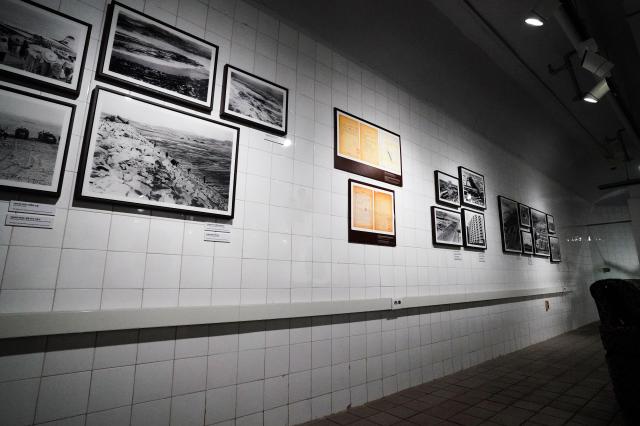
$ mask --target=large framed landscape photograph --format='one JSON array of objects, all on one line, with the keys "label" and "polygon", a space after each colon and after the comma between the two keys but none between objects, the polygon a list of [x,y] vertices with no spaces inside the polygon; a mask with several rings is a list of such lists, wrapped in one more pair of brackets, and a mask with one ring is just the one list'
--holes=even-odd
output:
[{"label": "large framed landscape photograph", "polygon": [[547,234],[534,231],[533,236],[534,234],[534,255],[539,256],[546,257],[550,257],[550,243],[549,238]]},{"label": "large framed landscape photograph", "polygon": [[272,133],[282,135],[287,134],[288,112],[288,89],[230,65],[226,64],[224,68],[223,89],[220,116],[224,118]]},{"label": "large framed landscape photograph", "polygon": [[123,86],[165,100],[208,111],[212,110],[218,47],[215,45],[132,9],[114,1],[110,6],[103,36],[101,51],[96,75],[98,79]]},{"label": "large framed landscape photograph", "polygon": [[0,74],[4,80],[61,95],[76,98],[80,90],[86,54],[91,32],[91,25],[69,16],[29,1],[21,0],[0,0],[1,9],[0,18]]},{"label": "large framed landscape photograph", "polygon": [[484,214],[479,212],[463,208],[462,211],[463,238],[464,246],[466,247],[478,249],[487,249],[487,237]]},{"label": "large framed landscape photograph", "polygon": [[334,143],[334,167],[347,172],[353,173],[393,185],[402,186],[401,146],[400,135],[392,132],[367,121],[334,107],[335,132]]},{"label": "large framed landscape photograph", "polygon": [[233,218],[234,206],[239,128],[101,88],[96,88],[92,95],[76,188],[78,198],[137,206],[141,208],[152,208],[229,218]]},{"label": "large framed landscape photograph", "polygon": [[545,213],[535,209],[531,207],[531,218],[532,230],[540,234],[548,235],[547,215]]},{"label": "large framed landscape photograph", "polygon": [[465,206],[477,209],[486,209],[486,196],[485,179],[483,175],[461,166],[458,169],[461,188],[461,204]]},{"label": "large framed landscape photograph", "polygon": [[500,223],[503,251],[506,253],[521,253],[523,252],[520,228],[520,220],[517,202],[506,197],[498,196]]},{"label": "large framed landscape photograph", "polygon": [[459,247],[463,245],[462,217],[460,212],[447,209],[436,206],[431,206],[432,228],[432,236],[434,246],[444,245],[451,246],[455,246]]},{"label": "large framed landscape photograph", "polygon": [[68,148],[75,111],[74,105],[44,97],[0,86],[0,187],[4,189],[44,193],[58,196],[60,193]]},{"label": "large framed landscape photograph", "polygon": [[435,191],[435,195],[437,203],[453,207],[460,207],[459,179],[458,178],[438,170],[434,171]]},{"label": "large framed landscape photograph", "polygon": [[395,191],[349,179],[348,183],[349,187],[349,218],[348,241],[355,243],[369,244],[385,246],[396,246],[395,209]]}]

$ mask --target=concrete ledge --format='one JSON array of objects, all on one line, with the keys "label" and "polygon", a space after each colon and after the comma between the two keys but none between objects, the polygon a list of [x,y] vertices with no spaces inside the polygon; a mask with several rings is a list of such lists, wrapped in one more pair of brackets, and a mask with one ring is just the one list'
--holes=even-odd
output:
[{"label": "concrete ledge", "polygon": [[397,299],[386,298],[344,301],[335,301],[281,304],[270,304],[227,306],[181,307],[89,311],[66,311],[0,314],[0,339],[34,336],[131,329],[221,323],[268,320],[394,310],[401,309],[508,299],[523,297],[560,294],[568,292],[562,286],[529,289],[408,297]]}]

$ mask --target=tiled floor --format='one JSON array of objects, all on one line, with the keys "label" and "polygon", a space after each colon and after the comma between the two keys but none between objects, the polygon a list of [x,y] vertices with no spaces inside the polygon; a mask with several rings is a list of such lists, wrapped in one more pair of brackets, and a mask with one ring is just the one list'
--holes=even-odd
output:
[{"label": "tiled floor", "polygon": [[307,424],[317,426],[351,425],[355,426],[378,425],[556,425],[625,425],[613,394],[604,357],[604,353],[596,323],[582,328],[446,377],[398,393],[356,408],[351,409]]}]

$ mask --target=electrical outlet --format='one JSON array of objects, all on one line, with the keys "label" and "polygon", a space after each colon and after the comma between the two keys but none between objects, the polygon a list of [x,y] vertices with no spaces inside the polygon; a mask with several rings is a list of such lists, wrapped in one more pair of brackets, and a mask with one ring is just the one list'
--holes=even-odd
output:
[{"label": "electrical outlet", "polygon": [[544,303],[545,307],[545,311],[549,311],[550,309],[550,304],[548,300],[545,300]]}]

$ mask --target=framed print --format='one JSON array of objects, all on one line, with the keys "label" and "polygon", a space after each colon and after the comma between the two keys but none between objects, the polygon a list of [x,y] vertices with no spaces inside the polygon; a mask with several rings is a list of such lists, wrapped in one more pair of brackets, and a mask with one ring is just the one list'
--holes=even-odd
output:
[{"label": "framed print", "polygon": [[0,15],[0,74],[4,80],[61,95],[76,98],[80,91],[85,60],[91,32],[91,25],[59,12],[26,0],[0,0],[2,11]]},{"label": "framed print", "polygon": [[434,173],[436,203],[442,204],[454,207],[460,206],[459,180],[458,178],[437,170]]},{"label": "framed print", "polygon": [[348,242],[388,246],[396,246],[395,211],[395,196],[394,191],[349,179],[349,221]]},{"label": "framed print", "polygon": [[523,205],[525,204],[518,203],[519,218],[520,222],[520,226],[524,228],[531,228],[531,215],[529,206]]},{"label": "framed print", "polygon": [[522,249],[523,249],[522,253],[525,254],[533,254],[533,238],[531,232],[527,230],[521,230]]},{"label": "framed print", "polygon": [[548,214],[546,216],[548,233],[551,234],[555,234],[556,232],[554,217],[552,215]]},{"label": "framed print", "polygon": [[75,111],[74,105],[44,97],[0,86],[0,187],[4,189],[44,193],[59,196],[62,185],[62,180]]},{"label": "framed print", "polygon": [[95,88],[91,101],[76,188],[77,197],[92,200],[182,212],[232,218],[234,205],[239,129],[235,127],[101,88]]},{"label": "framed print", "polygon": [[463,238],[464,246],[470,248],[487,249],[486,230],[484,214],[479,212],[463,208],[462,212]]},{"label": "framed print", "polygon": [[462,220],[460,212],[447,209],[436,206],[431,206],[432,220],[432,236],[434,245],[462,246],[463,244]]},{"label": "framed print", "polygon": [[503,251],[509,253],[522,253],[523,249],[521,239],[518,206],[518,202],[502,196],[498,196],[500,223]]},{"label": "framed print", "polygon": [[288,89],[230,65],[226,64],[224,68],[223,88],[220,115],[223,118],[234,121],[272,133],[283,135],[287,134],[288,110]]},{"label": "framed print", "polygon": [[531,217],[532,229],[533,231],[541,234],[548,235],[547,216],[544,212],[531,208]]},{"label": "framed print", "polygon": [[347,113],[334,107],[335,132],[334,163],[335,168],[398,186],[402,186],[401,146],[400,135],[379,127],[372,123]]},{"label": "framed print", "polygon": [[549,257],[550,255],[550,244],[549,239],[547,234],[534,231],[533,236],[534,234],[534,254],[538,256]]},{"label": "framed print", "polygon": [[179,103],[190,107],[211,111],[213,104],[213,96],[218,49],[215,45],[132,9],[117,2],[111,2],[103,36],[96,78],[175,103]]},{"label": "framed print", "polygon": [[481,209],[486,209],[486,192],[484,176],[478,173],[461,166],[458,168],[459,172],[459,177],[462,197],[461,198],[461,204],[472,208]]},{"label": "framed print", "polygon": [[550,261],[555,263],[557,262],[561,262],[561,255],[559,243],[559,238],[555,236],[549,236],[548,239],[549,239],[550,253]]}]

